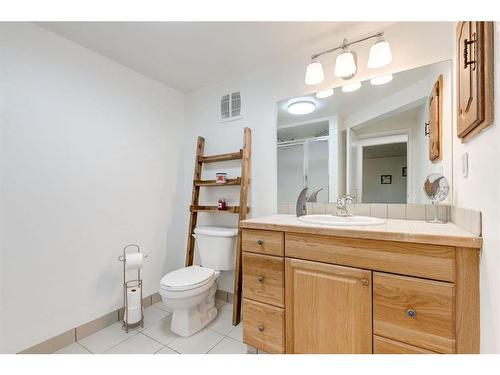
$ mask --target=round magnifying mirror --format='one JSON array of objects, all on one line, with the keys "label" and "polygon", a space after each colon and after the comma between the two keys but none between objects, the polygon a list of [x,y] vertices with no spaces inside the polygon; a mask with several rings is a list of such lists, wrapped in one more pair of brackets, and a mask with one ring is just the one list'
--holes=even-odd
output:
[{"label": "round magnifying mirror", "polygon": [[448,197],[449,193],[449,184],[445,176],[441,174],[435,173],[427,176],[424,182],[423,190],[431,202],[433,206],[434,214],[434,218],[426,221],[433,223],[445,223],[445,221],[439,219],[437,203],[443,201]]}]

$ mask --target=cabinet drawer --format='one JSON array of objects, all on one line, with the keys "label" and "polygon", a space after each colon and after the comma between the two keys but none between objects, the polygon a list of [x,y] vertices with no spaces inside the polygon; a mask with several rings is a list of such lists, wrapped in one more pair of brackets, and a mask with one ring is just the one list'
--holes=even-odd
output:
[{"label": "cabinet drawer", "polygon": [[284,309],[246,299],[243,299],[243,341],[247,344],[255,347],[269,353],[284,353]]},{"label": "cabinet drawer", "polygon": [[453,353],[455,349],[454,318],[454,308],[455,288],[454,284],[381,273],[373,273],[373,300],[374,334],[441,353]]},{"label": "cabinet drawer", "polygon": [[250,253],[243,253],[243,297],[262,302],[282,307],[284,306],[284,258]]},{"label": "cabinet drawer", "polygon": [[284,255],[284,233],[278,232],[258,230],[244,229],[242,232],[242,250],[245,252],[251,252],[269,255],[282,256]]},{"label": "cabinet drawer", "polygon": [[382,337],[378,336],[374,336],[373,343],[374,341],[374,348],[373,353],[376,354],[437,354],[431,351],[414,346],[396,341]]}]

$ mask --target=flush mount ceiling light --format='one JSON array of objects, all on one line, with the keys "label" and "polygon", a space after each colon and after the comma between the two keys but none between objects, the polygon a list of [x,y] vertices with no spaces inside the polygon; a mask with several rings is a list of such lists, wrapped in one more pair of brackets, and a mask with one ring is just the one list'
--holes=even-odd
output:
[{"label": "flush mount ceiling light", "polygon": [[383,39],[384,32],[381,32],[350,42],[344,39],[342,45],[318,53],[311,56],[312,62],[307,66],[306,70],[305,83],[308,85],[313,85],[321,83],[324,79],[324,76],[322,64],[317,59],[321,56],[341,49],[344,51],[337,56],[334,72],[334,75],[343,79],[350,79],[357,73],[357,59],[356,54],[347,48],[353,45],[370,39],[377,38],[377,42],[371,47],[368,64],[368,68],[376,68],[384,66],[392,61],[392,56],[389,43]]},{"label": "flush mount ceiling light", "polygon": [[316,97],[320,99],[326,98],[332,96],[334,93],[334,89],[332,88],[324,90],[316,92]]},{"label": "flush mount ceiling light", "polygon": [[297,115],[303,115],[311,113],[315,110],[316,104],[310,101],[298,101],[293,103],[289,104],[287,109],[290,114]]},{"label": "flush mount ceiling light", "polygon": [[354,82],[356,83],[347,84],[343,86],[342,87],[342,91],[345,92],[352,92],[357,90],[362,86],[361,82]]},{"label": "flush mount ceiling light", "polygon": [[308,85],[314,85],[320,83],[324,80],[324,76],[322,64],[321,63],[317,61],[313,61],[307,66],[306,71],[305,83]]},{"label": "flush mount ceiling light", "polygon": [[370,82],[373,85],[382,85],[392,81],[393,77],[392,73],[387,75],[381,76],[371,79]]},{"label": "flush mount ceiling light", "polygon": [[392,60],[392,55],[389,43],[380,37],[378,41],[370,48],[368,63],[368,68],[374,69],[382,67],[388,65]]}]

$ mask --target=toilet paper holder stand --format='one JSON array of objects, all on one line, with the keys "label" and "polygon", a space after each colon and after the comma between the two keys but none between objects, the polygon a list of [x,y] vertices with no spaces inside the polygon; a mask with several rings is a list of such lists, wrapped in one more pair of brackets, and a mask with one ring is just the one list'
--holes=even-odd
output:
[{"label": "toilet paper holder stand", "polygon": [[[138,253],[140,252],[140,247],[135,244],[128,244],[123,249],[123,254],[118,257],[118,260],[123,263],[123,287],[124,309],[122,319],[122,325],[127,333],[128,333],[129,328],[134,328],[139,326],[144,327],[144,317],[142,280],[141,277],[141,267],[137,267],[137,279],[126,280],[126,257],[129,248],[135,248]],[[136,289],[139,288],[140,292],[140,303],[141,317],[140,321],[133,323],[128,322],[129,318],[129,314],[127,313],[129,305],[128,296],[128,291],[132,289]],[[144,259],[149,257],[148,255],[144,255]]]}]

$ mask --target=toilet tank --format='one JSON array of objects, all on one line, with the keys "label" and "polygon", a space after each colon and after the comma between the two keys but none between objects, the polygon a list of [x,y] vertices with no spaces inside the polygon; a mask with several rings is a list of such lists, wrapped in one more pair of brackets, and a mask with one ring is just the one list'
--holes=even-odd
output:
[{"label": "toilet tank", "polygon": [[236,250],[236,244],[238,232],[238,228],[218,227],[210,227],[198,227],[194,229],[195,242],[200,258],[200,262],[202,266],[221,271],[233,270],[234,266]]}]

